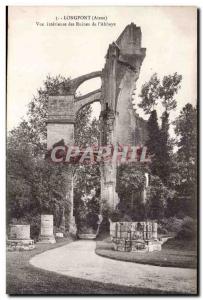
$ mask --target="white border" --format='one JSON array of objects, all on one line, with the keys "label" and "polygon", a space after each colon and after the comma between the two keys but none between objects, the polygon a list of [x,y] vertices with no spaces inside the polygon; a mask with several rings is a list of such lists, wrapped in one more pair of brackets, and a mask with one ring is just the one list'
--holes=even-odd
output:
[{"label": "white border", "polygon": [[[50,0],[44,1],[40,0],[30,1],[17,1],[11,0],[9,1],[1,0],[0,13],[0,85],[0,105],[0,155],[1,159],[0,166],[0,214],[1,212],[0,221],[0,267],[0,299],[7,299],[8,296],[5,293],[6,280],[5,255],[6,254],[5,249],[5,173],[6,175],[5,168],[5,108],[6,110],[5,101],[5,65],[6,67],[5,58],[5,40],[5,5],[12,6],[12,5],[33,6],[37,5],[44,6],[50,5],[73,6],[155,6],[196,6],[202,11],[203,5],[203,0],[169,0],[171,1],[163,0],[136,0],[138,1],[128,0],[125,1],[121,0],[96,0],[98,1],[93,0],[89,1],[73,0],[68,1],[66,0]],[[202,40],[202,32],[201,19],[200,22],[200,41]],[[200,97],[201,95],[202,78],[200,78]],[[200,187],[203,185],[202,177],[199,183]],[[200,195],[200,207],[202,207],[201,202],[201,192]],[[200,140],[202,140],[202,130],[201,130]],[[201,279],[200,286],[200,290],[201,292],[202,281]],[[26,299],[29,297],[19,297],[18,298]],[[200,59],[201,67],[200,65],[200,70],[202,70],[202,64]],[[200,123],[202,129],[202,121],[200,119]],[[200,115],[202,112],[202,107],[201,105]],[[201,231],[201,242],[203,236]],[[202,49],[201,44],[200,42],[200,49]],[[146,297],[138,297],[143,299]],[[201,249],[202,242],[199,248]],[[200,169],[202,172],[202,165]],[[201,11],[200,12],[200,19],[201,17]],[[202,210],[200,216],[202,216]],[[126,296],[121,298],[127,298]],[[201,99],[199,99],[200,104]],[[40,296],[39,298],[44,298]]]}]

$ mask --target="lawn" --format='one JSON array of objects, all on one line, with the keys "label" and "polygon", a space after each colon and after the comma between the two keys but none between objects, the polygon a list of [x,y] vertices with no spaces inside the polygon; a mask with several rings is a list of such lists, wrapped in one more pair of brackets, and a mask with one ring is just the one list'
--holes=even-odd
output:
[{"label": "lawn", "polygon": [[7,252],[7,294],[14,295],[32,295],[36,294],[47,295],[54,294],[63,295],[98,294],[109,295],[114,294],[125,295],[129,294],[133,295],[140,294],[144,295],[151,294],[162,294],[166,293],[159,290],[145,289],[130,287],[119,286],[111,284],[104,284],[65,276],[39,269],[32,266],[29,263],[29,259],[35,255],[50,249],[65,245],[71,241],[67,239],[63,239],[63,240],[54,245],[48,244],[37,244],[36,249],[31,251],[17,252]]},{"label": "lawn", "polygon": [[110,238],[107,238],[102,241],[97,241],[96,254],[113,259],[126,261],[138,263],[149,264],[153,265],[170,267],[193,268],[197,268],[197,258],[196,241],[188,241],[178,240],[174,238],[167,241],[162,247],[162,251],[150,252],[146,253],[124,252],[115,251],[112,246]]}]

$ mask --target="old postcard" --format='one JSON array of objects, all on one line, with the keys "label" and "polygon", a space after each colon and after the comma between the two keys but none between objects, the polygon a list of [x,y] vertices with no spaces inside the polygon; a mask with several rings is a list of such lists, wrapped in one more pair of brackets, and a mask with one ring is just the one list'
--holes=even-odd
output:
[{"label": "old postcard", "polygon": [[169,7],[103,6],[88,7],[36,6],[8,6],[7,11],[7,229],[6,235],[7,263],[7,294],[18,295],[198,295],[198,234],[197,139],[198,135],[197,68],[197,8],[180,6]]}]

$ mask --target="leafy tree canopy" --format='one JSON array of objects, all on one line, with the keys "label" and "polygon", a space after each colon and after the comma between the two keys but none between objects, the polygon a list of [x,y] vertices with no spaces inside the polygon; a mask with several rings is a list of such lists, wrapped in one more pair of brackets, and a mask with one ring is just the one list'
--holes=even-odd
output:
[{"label": "leafy tree canopy", "polygon": [[140,104],[138,104],[139,107],[143,109],[146,114],[150,114],[150,112],[154,110],[156,105],[159,103],[161,103],[165,110],[169,112],[175,108],[176,108],[177,104],[176,100],[174,98],[180,88],[180,84],[182,80],[182,75],[175,73],[171,75],[167,75],[162,78],[162,80],[158,79],[157,73],[156,73],[151,76],[150,80],[143,85],[141,89],[141,92],[139,96],[141,100]]}]

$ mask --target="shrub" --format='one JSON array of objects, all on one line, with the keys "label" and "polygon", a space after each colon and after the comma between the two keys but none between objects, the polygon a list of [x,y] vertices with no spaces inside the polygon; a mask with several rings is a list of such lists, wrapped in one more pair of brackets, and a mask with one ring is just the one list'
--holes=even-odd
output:
[{"label": "shrub", "polygon": [[158,234],[168,234],[168,230],[167,229],[162,227],[159,225],[157,230]]},{"label": "shrub", "polygon": [[190,217],[185,217],[180,231],[179,232],[177,236],[180,239],[184,239],[191,240],[195,238],[196,238],[197,232],[197,221],[193,219]]},{"label": "shrub", "polygon": [[108,218],[113,222],[117,222],[121,220],[121,213],[117,210],[112,210],[108,212]]},{"label": "shrub", "polygon": [[170,232],[176,233],[177,234],[181,229],[183,223],[183,219],[180,219],[176,217],[172,217],[168,218],[165,218],[161,220],[160,219],[159,226],[159,230]]},{"label": "shrub", "polygon": [[125,215],[121,217],[120,221],[125,222],[132,222],[133,221],[131,216],[130,216],[126,214],[123,214]]},{"label": "shrub", "polygon": [[39,215],[35,215],[37,216],[33,216],[30,221],[30,233],[31,239],[34,239],[36,241],[38,238],[40,234],[41,218],[41,216]]}]

